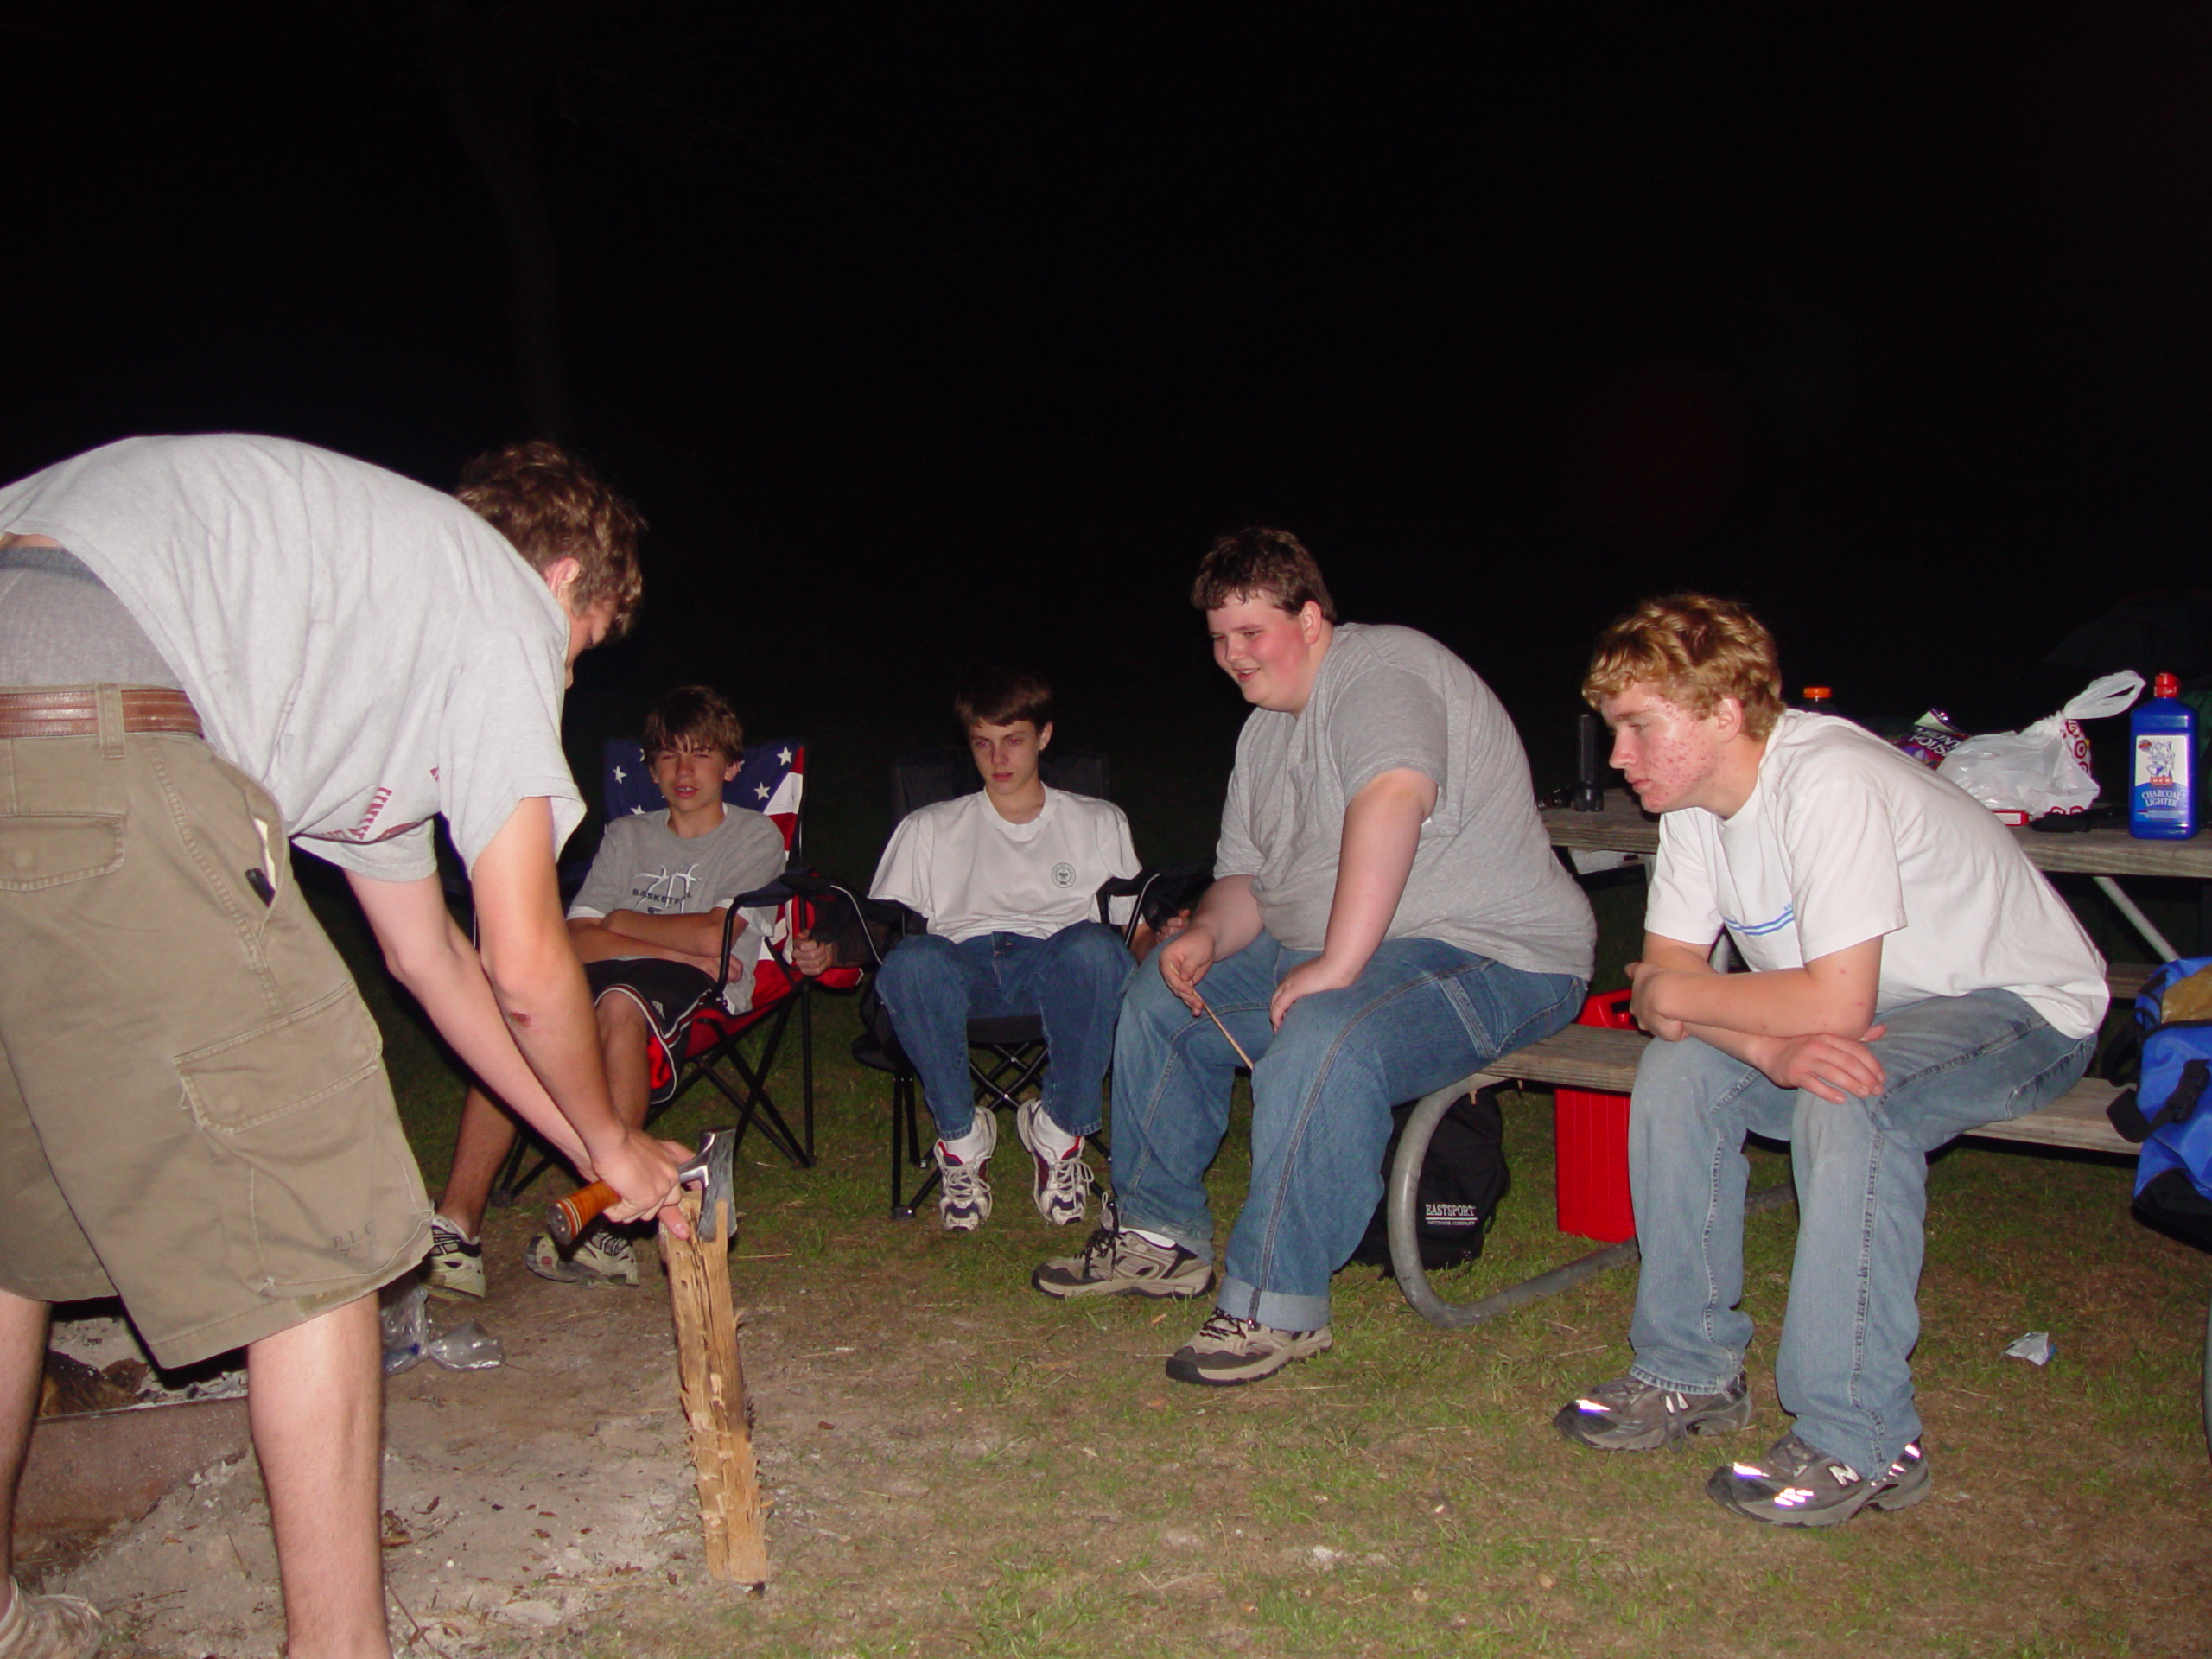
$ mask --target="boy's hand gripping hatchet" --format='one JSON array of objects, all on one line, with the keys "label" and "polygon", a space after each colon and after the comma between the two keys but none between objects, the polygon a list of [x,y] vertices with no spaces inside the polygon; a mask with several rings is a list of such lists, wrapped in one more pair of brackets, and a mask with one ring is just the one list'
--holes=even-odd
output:
[{"label": "boy's hand gripping hatchet", "polygon": [[[717,1217],[726,1212],[718,1208],[717,1201],[730,1198],[736,1131],[733,1127],[708,1129],[696,1154],[677,1172],[681,1184],[702,1185],[701,1217],[710,1229],[718,1229]],[[620,1195],[608,1182],[598,1181],[553,1204],[548,1211],[548,1230],[556,1245],[564,1249],[571,1246],[586,1227],[605,1210],[620,1200]]]}]

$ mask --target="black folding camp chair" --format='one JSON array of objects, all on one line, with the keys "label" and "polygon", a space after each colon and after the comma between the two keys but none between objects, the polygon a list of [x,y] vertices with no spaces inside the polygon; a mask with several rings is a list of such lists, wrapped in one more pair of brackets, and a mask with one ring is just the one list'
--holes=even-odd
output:
[{"label": "black folding camp chair", "polygon": [[[935,1130],[925,1122],[918,1077],[901,1046],[871,982],[862,997],[863,1029],[851,1048],[856,1060],[890,1076],[890,1210],[894,1217],[911,1217],[935,1189],[938,1178],[931,1154]],[[1040,1018],[1027,1015],[980,1018],[969,1022],[969,1071],[977,1108],[1014,1111],[1026,1091],[1039,1084],[1050,1061]],[[891,785],[893,825],[916,808],[978,791],[982,781],[966,749],[946,747],[904,754],[893,763]],[[1109,881],[1096,896],[1101,921],[1109,921],[1113,899],[1133,899],[1122,934],[1129,938],[1141,919],[1158,920],[1169,892],[1186,892],[1200,866],[1181,865],[1146,870],[1135,878]],[[1040,756],[1040,775],[1050,787],[1110,799],[1109,771],[1105,755],[1094,751],[1053,747]],[[874,921],[873,936],[890,939],[925,930],[926,920],[901,907],[858,900]],[[930,1171],[911,1198],[902,1198],[905,1170]]]}]

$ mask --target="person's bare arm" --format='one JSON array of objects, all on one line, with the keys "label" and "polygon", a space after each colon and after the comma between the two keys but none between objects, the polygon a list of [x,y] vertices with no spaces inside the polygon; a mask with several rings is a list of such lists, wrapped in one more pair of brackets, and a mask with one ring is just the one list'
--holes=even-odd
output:
[{"label": "person's bare arm", "polygon": [[[1715,973],[1704,952],[1690,944],[1647,933],[1642,959],[1628,965],[1635,992],[1630,1007],[1640,1025],[1664,1041],[1693,1036],[1758,1068],[1780,1087],[1802,1088],[1829,1102],[1879,1094],[1886,1085],[1885,1073],[1872,1046],[1886,1028],[1872,1021],[1878,988],[1882,940],[1878,937],[1814,960],[1801,969],[1741,974]],[[1792,1020],[1802,1022],[1798,1029],[1777,1029]]]},{"label": "person's bare arm", "polygon": [[348,880],[377,938],[390,971],[416,998],[446,1040],[487,1090],[511,1106],[588,1179],[594,1167],[582,1139],[531,1071],[508,1028],[474,947],[452,920],[435,876],[404,882],[388,882],[349,871]]},{"label": "person's bare arm", "polygon": [[1204,1011],[1204,1000],[1197,987],[1214,962],[1239,952],[1258,938],[1263,924],[1249,875],[1235,875],[1217,880],[1202,896],[1187,925],[1176,937],[1160,946],[1156,953],[1162,977],[1172,992],[1197,1014]]},{"label": "person's bare arm", "polygon": [[[1807,963],[1802,968],[1729,975],[1713,973],[1708,963],[1656,962],[1649,954],[1635,967],[1633,1008],[1637,1016],[1769,1036],[1836,1035],[1856,1039],[1872,1024],[1878,992],[1882,942],[1878,935]],[[1680,951],[1694,950],[1675,941]]]},{"label": "person's bare arm", "polygon": [[1353,796],[1344,813],[1337,880],[1322,954],[1293,969],[1279,982],[1270,1005],[1271,1020],[1278,1029],[1292,1005],[1306,995],[1351,985],[1386,935],[1412,869],[1421,827],[1434,807],[1438,793],[1435,781],[1408,767],[1378,774]]},{"label": "person's bare arm", "polygon": [[481,964],[516,1047],[583,1142],[594,1171],[623,1196],[611,1213],[618,1222],[662,1211],[662,1223],[680,1234],[685,1230],[674,1205],[680,1149],[624,1126],[611,1107],[588,994],[558,905],[550,804],[541,797],[523,799],[474,863],[471,874],[478,920]]},{"label": "person's bare arm", "polygon": [[[566,922],[570,942],[580,962],[587,963],[607,959],[651,957],[677,962],[696,968],[711,976],[717,973],[721,912],[715,912],[716,925],[704,955],[624,935],[604,925],[601,918],[585,917],[571,918]],[[741,927],[736,938],[745,937]]]},{"label": "person's bare arm", "polygon": [[[729,907],[726,906],[705,913],[652,915],[628,909],[615,909],[597,920],[605,931],[621,938],[657,947],[652,955],[665,950],[713,961],[720,955],[724,918]],[[741,913],[733,936],[741,938],[748,925]],[[609,954],[644,954],[631,949]]]}]

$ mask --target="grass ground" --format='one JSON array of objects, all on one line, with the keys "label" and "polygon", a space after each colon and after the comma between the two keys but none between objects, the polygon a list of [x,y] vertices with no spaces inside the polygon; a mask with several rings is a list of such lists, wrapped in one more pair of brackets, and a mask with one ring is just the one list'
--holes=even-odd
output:
[{"label": "grass ground", "polygon": [[[1467,1333],[1427,1327],[1371,1269],[1338,1276],[1334,1351],[1251,1389],[1204,1391],[1166,1382],[1160,1364],[1203,1315],[1185,1306],[1050,1304],[1026,1286],[1036,1261],[1081,1241],[1046,1230],[1022,1198],[1017,1158],[1001,1160],[998,1214],[973,1237],[886,1217],[885,1082],[850,1061],[851,1001],[823,998],[817,1041],[819,1166],[794,1171],[763,1154],[742,1170],[740,1286],[765,1477],[776,1490],[771,1595],[739,1605],[675,1586],[637,1586],[562,1653],[971,1655],[1803,1653],[1880,1644],[1900,1653],[1997,1656],[2212,1654],[2212,1478],[2197,1412],[2210,1262],[2132,1221],[2127,1166],[2102,1159],[1959,1147],[1932,1168],[1917,1380],[1937,1484],[1928,1503],[1819,1535],[1774,1530],[1729,1517],[1700,1495],[1707,1471],[1778,1435],[1770,1345],[1787,1297],[1795,1213],[1786,1208],[1751,1223],[1746,1300],[1761,1333],[1749,1362],[1761,1413],[1753,1431],[1681,1454],[1608,1458],[1572,1448],[1547,1427],[1560,1402],[1624,1366],[1634,1273],[1621,1270]],[[1149,857],[1204,855],[1228,746],[1221,720],[1161,747],[1162,730],[1084,732],[1116,755],[1116,784]],[[1444,1287],[1469,1300],[1591,1249],[1554,1230],[1548,1100],[1507,1097],[1514,1180],[1485,1256]],[[891,752],[932,737],[932,734],[814,729],[808,851],[822,867],[863,876],[882,836],[880,782]],[[340,893],[324,906],[378,1010],[404,1115],[433,1192],[448,1159],[462,1084],[417,1017],[394,1000]],[[1616,983],[1638,937],[1641,885],[1598,886],[1599,984]],[[2154,884],[2139,897],[2184,948],[2199,935],[2196,893]],[[1211,1176],[1217,1215],[1232,1215],[1248,1172],[1240,1118]],[[2109,957],[2144,955],[2086,891],[2071,895]],[[2053,1333],[2058,1357],[2044,1369],[2001,1357],[2007,1342],[2032,1329]],[[694,1139],[710,1115],[696,1097],[663,1121],[663,1133]],[[1760,1152],[1756,1184],[1784,1179],[1786,1158]]]},{"label": "grass ground", "polygon": [[[1918,1382],[1937,1485],[1920,1508],[1817,1535],[1773,1530],[1725,1516],[1700,1492],[1707,1471],[1782,1432],[1770,1384],[1771,1341],[1787,1296],[1794,1215],[1784,1209],[1751,1224],[1747,1303],[1762,1332],[1750,1361],[1761,1414],[1752,1432],[1680,1454],[1605,1458],[1567,1446],[1546,1424],[1561,1401],[1624,1365],[1633,1273],[1618,1272],[1468,1333],[1431,1329],[1370,1269],[1338,1275],[1333,1352],[1255,1389],[1209,1392],[1166,1382],[1160,1364],[1203,1314],[1180,1304],[1052,1305],[1026,1287],[1036,1261],[1080,1241],[1041,1227],[1007,1159],[992,1224],[969,1238],[886,1218],[884,1081],[849,1059],[851,1002],[823,998],[817,1040],[820,1166],[793,1171],[762,1153],[740,1175],[747,1357],[759,1394],[777,1584],[760,1603],[639,1585],[561,1650],[575,1655],[750,1653],[984,1655],[1801,1653],[1878,1644],[1910,1654],[2017,1656],[2212,1652],[2212,1480],[2197,1411],[2209,1262],[2130,1219],[2127,1168],[2109,1160],[1961,1147],[1933,1167]],[[1515,1182],[1487,1252],[1446,1293],[1471,1298],[1589,1249],[1554,1230],[1548,1102],[1508,1097]],[[393,1069],[432,1189],[441,1174],[461,1084],[412,1020],[386,1004]],[[1240,1119],[1211,1177],[1218,1213],[1232,1214],[1247,1174]],[[2032,1329],[2053,1333],[2058,1357],[2044,1369],[2001,1357],[2005,1343]],[[695,1100],[663,1121],[665,1134],[694,1138],[709,1114]],[[1758,1184],[1783,1176],[1786,1159],[1761,1152]]]}]

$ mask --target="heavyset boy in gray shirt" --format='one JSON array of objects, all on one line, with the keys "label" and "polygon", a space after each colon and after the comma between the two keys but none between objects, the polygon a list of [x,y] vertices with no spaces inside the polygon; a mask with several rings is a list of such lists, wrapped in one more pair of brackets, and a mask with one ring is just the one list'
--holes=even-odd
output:
[{"label": "heavyset boy in gray shirt", "polygon": [[1553,852],[1534,809],[1525,755],[1513,726],[1494,694],[1461,660],[1433,639],[1407,627],[1339,623],[1302,715],[1256,708],[1242,728],[1217,848],[1215,876],[1249,875],[1268,934],[1290,950],[1321,950],[1336,892],[1344,817],[1351,798],[1387,771],[1408,767],[1438,784],[1438,802],[1421,830],[1412,868],[1385,937],[1428,937],[1528,972],[1588,976],[1595,929],[1586,904]]}]

